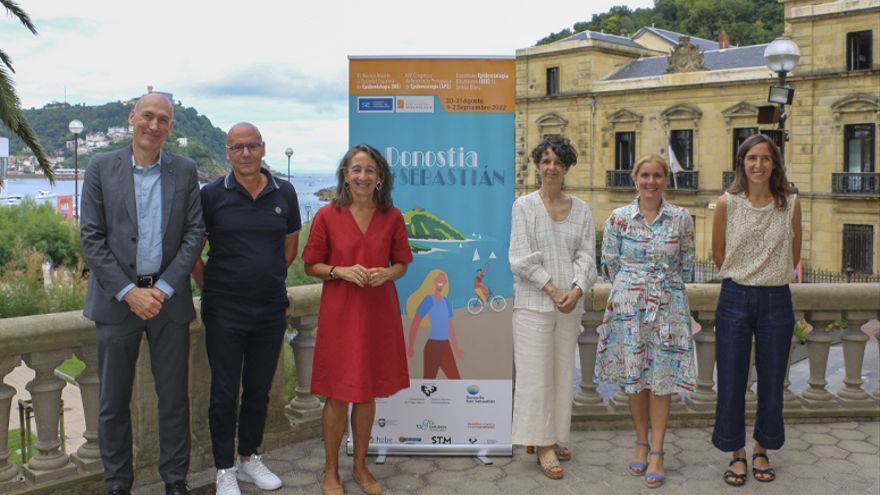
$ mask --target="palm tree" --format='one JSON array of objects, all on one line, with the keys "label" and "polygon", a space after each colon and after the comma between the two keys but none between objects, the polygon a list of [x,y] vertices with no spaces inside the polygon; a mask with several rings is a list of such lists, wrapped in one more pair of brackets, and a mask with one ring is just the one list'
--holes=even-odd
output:
[{"label": "palm tree", "polygon": [[[43,172],[50,182],[54,184],[54,176],[47,156],[34,131],[26,120],[22,112],[21,104],[10,77],[10,72],[14,73],[11,59],[4,51],[0,50],[0,102],[0,120],[26,144],[35,155]],[[6,9],[8,13],[15,17],[30,31],[36,36],[37,31],[26,12],[13,0],[0,0],[0,4]]]}]

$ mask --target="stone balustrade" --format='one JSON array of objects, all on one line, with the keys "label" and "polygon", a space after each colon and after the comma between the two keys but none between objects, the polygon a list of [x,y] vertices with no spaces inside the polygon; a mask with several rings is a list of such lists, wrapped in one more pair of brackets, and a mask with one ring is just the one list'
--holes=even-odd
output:
[{"label": "stone balustrade", "polygon": [[[73,493],[100,491],[103,484],[97,439],[98,393],[94,325],[76,312],[0,319],[0,492],[12,494]],[[880,388],[869,393],[862,390],[863,358],[869,336],[860,330],[867,321],[880,317],[880,284],[812,284],[792,286],[796,317],[805,319],[815,329],[807,335],[810,376],[809,387],[798,394],[786,391],[785,414],[790,420],[816,420],[829,417],[880,418]],[[296,398],[285,404],[283,364],[280,359],[271,394],[263,448],[267,450],[316,435],[320,432],[321,404],[309,389],[321,286],[290,287],[289,323],[295,332],[290,342],[296,366]],[[599,394],[593,376],[598,335],[594,328],[600,325],[610,286],[596,285],[585,300],[584,331],[579,337],[581,388],[574,398],[573,424],[580,428],[610,428],[629,425],[627,397],[619,391],[607,401]],[[697,390],[673,402],[673,422],[678,424],[710,422],[715,410],[714,374],[715,356],[714,311],[720,285],[695,284],[687,286],[692,314],[701,329],[695,336],[698,373]],[[158,444],[155,396],[148,358],[149,348],[143,341],[135,380],[132,413],[136,479],[141,483],[157,480]],[[210,378],[202,326],[198,318],[190,328],[191,472],[212,466],[207,414]],[[32,456],[22,468],[10,462],[7,446],[11,400],[17,391],[2,380],[23,361],[36,375],[26,386],[32,400],[37,439]],[[76,378],[81,398],[85,422],[84,443],[74,452],[65,452],[59,430],[61,391],[68,384],[53,373],[57,365],[74,354],[87,365]],[[846,365],[843,387],[835,393],[828,390],[827,369],[828,348],[835,339],[841,341]],[[750,397],[750,409],[754,410],[754,397]]]}]

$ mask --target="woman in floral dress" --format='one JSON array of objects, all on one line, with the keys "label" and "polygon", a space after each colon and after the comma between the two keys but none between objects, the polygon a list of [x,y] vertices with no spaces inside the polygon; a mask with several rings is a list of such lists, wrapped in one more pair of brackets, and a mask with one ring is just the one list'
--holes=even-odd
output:
[{"label": "woman in floral dress", "polygon": [[[628,397],[637,439],[629,470],[635,476],[645,475],[645,484],[652,488],[662,485],[664,478],[663,447],[672,394],[695,389],[694,349],[690,325],[690,316],[684,282],[692,274],[694,258],[694,235],[693,222],[687,210],[666,202],[662,196],[668,182],[669,169],[664,159],[656,155],[647,155],[636,162],[632,174],[639,196],[630,204],[614,210],[605,225],[602,249],[602,273],[612,285],[602,327],[597,355],[596,372],[599,381],[620,384]],[[649,444],[649,423],[652,428]]]}]

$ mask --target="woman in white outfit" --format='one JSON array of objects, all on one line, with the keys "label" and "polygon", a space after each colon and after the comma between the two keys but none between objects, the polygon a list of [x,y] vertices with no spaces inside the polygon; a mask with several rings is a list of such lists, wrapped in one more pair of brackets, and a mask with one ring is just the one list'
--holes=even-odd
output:
[{"label": "woman in white outfit", "polygon": [[538,447],[538,463],[544,476],[559,480],[565,474],[558,461],[571,459],[571,452],[561,444],[569,439],[573,389],[575,348],[583,310],[580,299],[596,280],[595,249],[595,231],[590,208],[581,200],[562,191],[563,178],[577,160],[577,153],[568,139],[556,136],[546,137],[531,153],[541,179],[541,189],[521,197],[514,202],[509,256],[515,287],[513,322],[513,334],[516,375],[513,422],[513,444]]}]

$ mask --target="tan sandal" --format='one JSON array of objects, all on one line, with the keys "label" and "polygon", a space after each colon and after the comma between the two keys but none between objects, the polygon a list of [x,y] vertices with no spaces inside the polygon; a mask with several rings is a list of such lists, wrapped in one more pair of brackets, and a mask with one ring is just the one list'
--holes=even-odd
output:
[{"label": "tan sandal", "polygon": [[559,463],[558,459],[550,459],[543,462],[542,461],[539,453],[537,463],[544,475],[551,479],[558,480],[563,478],[564,474],[564,470]]},{"label": "tan sandal", "polygon": [[359,485],[363,492],[369,495],[381,495],[382,491],[381,485],[378,481],[374,481],[366,483],[362,483],[353,473],[353,480]]}]

